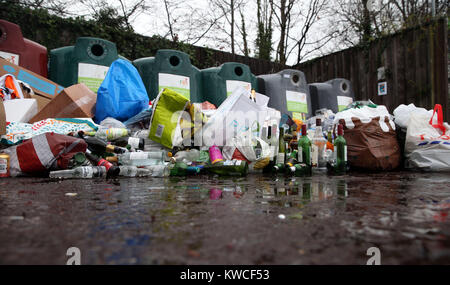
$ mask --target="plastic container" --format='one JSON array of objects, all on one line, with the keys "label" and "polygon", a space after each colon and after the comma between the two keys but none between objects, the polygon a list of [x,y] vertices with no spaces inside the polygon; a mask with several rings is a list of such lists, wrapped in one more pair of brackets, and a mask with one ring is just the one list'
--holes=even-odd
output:
[{"label": "plastic container", "polygon": [[192,65],[188,54],[180,51],[163,49],[165,50],[158,50],[155,57],[150,57],[138,59],[133,62],[134,65],[138,70],[140,74],[148,93],[150,100],[153,100],[163,88],[168,88],[179,93],[184,96],[192,102],[202,102],[201,89],[201,75],[199,69]]},{"label": "plastic container", "polygon": [[203,99],[212,103],[218,107],[237,87],[242,86],[249,90],[254,89],[258,92],[257,85],[257,79],[251,72],[249,66],[239,63],[230,62],[222,64],[221,66],[201,70],[202,78],[202,87]]},{"label": "plastic container", "polygon": [[65,87],[80,83],[86,84],[88,88],[97,93],[97,91],[103,81],[112,62],[122,57],[118,55],[116,45],[109,41],[97,38],[87,37],[79,37],[74,46],[61,47],[50,51],[49,74],[49,79]]},{"label": "plastic container", "polygon": [[47,65],[48,61],[47,52],[47,48],[37,43],[23,37],[20,26],[4,20],[0,20],[0,56],[13,63],[27,69],[44,77],[47,77],[48,69]]},{"label": "plastic container", "polygon": [[282,114],[286,114],[295,119],[299,119],[303,121],[312,115],[311,101],[309,89],[304,73],[298,70],[286,69],[274,74],[262,75],[258,76],[259,93],[264,94],[270,98],[268,106],[279,110]]},{"label": "plastic container", "polygon": [[317,110],[325,108],[331,110],[335,113],[341,111],[354,101],[354,94],[351,82],[346,79],[337,78],[323,83],[317,83],[309,84],[313,115]]}]

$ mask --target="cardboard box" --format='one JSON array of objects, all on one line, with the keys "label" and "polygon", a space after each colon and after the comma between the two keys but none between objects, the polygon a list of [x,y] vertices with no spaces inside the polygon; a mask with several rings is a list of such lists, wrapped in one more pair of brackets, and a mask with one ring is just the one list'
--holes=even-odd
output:
[{"label": "cardboard box", "polygon": [[17,122],[28,123],[29,119],[30,119],[36,115],[38,111],[37,103],[36,99],[15,99],[11,100],[7,100],[3,102],[5,110],[6,116],[6,122]]},{"label": "cardboard box", "polygon": [[97,94],[90,90],[85,84],[81,83],[72,86],[65,89],[59,94],[28,122],[32,123],[49,118],[92,118],[95,114],[95,107],[97,96]]},{"label": "cardboard box", "polygon": [[55,98],[64,88],[61,86],[43,77],[24,68],[14,64],[0,57],[0,76],[7,74],[11,74],[15,76],[17,80],[19,80],[29,84],[35,93],[37,95],[51,99]]}]

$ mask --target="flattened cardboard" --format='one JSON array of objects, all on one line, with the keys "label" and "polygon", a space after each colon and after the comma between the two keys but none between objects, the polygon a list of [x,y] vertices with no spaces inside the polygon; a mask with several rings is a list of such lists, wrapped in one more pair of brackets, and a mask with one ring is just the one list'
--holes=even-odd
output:
[{"label": "flattened cardboard", "polygon": [[91,91],[85,84],[81,83],[72,86],[65,89],[59,94],[28,122],[32,123],[49,118],[92,118],[95,114],[95,107],[97,96],[97,94]]},{"label": "flattened cardboard", "polygon": [[30,85],[30,86],[37,95],[51,99],[55,98],[64,88],[56,83],[53,82],[39,75],[24,68],[14,64],[0,57],[0,76],[6,74],[10,74],[15,75],[16,79],[24,82]]}]

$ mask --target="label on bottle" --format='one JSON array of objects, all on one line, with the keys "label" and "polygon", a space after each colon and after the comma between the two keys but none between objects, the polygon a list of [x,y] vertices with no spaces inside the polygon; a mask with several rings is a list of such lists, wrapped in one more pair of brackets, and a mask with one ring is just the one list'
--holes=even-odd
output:
[{"label": "label on bottle", "polygon": [[145,152],[131,152],[130,155],[130,160],[143,160],[148,158],[148,154]]},{"label": "label on bottle", "polygon": [[128,140],[128,144],[134,149],[138,149],[139,147],[140,139],[138,138],[130,137]]},{"label": "label on bottle", "polygon": [[276,161],[277,165],[279,163],[284,164],[285,162],[285,153],[279,153],[278,152]]},{"label": "label on bottle", "polygon": [[312,146],[311,155],[312,165],[313,167],[317,167],[318,166],[319,152],[319,148],[318,146],[313,144]]},{"label": "label on bottle", "polygon": [[6,175],[8,171],[8,160],[4,158],[0,158],[0,175]]},{"label": "label on bottle", "polygon": [[241,160],[236,160],[235,165],[236,166],[240,166],[242,162]]},{"label": "label on bottle", "polygon": [[227,96],[230,96],[237,88],[242,86],[244,88],[249,91],[251,91],[251,83],[243,81],[233,80],[226,80],[226,88]]},{"label": "label on bottle", "polygon": [[302,147],[299,146],[298,149],[297,158],[298,162],[303,162],[303,152]]},{"label": "label on bottle", "polygon": [[295,172],[296,170],[297,169],[293,166],[292,165],[289,169],[292,171],[290,172]]},{"label": "label on bottle", "polygon": [[182,95],[188,99],[190,99],[190,78],[186,76],[183,76],[165,73],[159,73],[158,76],[158,82],[159,86],[158,93],[162,91],[161,90],[166,88],[174,91]]},{"label": "label on bottle", "polygon": [[92,167],[81,167],[81,178],[92,178],[93,176],[93,172],[94,172]]},{"label": "label on bottle", "polygon": [[9,52],[0,51],[0,56],[7,60],[7,61],[16,65],[19,65],[19,60],[20,56],[18,54],[8,53]]},{"label": "label on bottle", "polygon": [[345,145],[344,148],[344,161],[347,162],[347,145]]},{"label": "label on bottle", "polygon": [[226,160],[228,161],[224,161],[223,164],[225,166],[234,166],[235,164],[235,162],[230,160]]},{"label": "label on bottle", "polygon": [[155,134],[156,137],[161,138],[164,130],[164,125],[158,124]]},{"label": "label on bottle", "polygon": [[100,65],[83,63],[79,63],[78,68],[78,83],[83,83],[91,90],[96,93],[104,80],[108,71],[109,67]]},{"label": "label on bottle", "polygon": [[98,166],[103,166],[107,169],[105,170],[109,170],[113,165],[108,161],[104,159],[102,159],[98,162]]}]

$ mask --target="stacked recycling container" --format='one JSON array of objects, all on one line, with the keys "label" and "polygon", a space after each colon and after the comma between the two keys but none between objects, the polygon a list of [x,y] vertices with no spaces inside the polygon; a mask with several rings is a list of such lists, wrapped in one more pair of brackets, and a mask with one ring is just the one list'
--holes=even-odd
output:
[{"label": "stacked recycling container", "polygon": [[311,116],[312,112],[311,105],[311,100],[308,85],[304,73],[298,70],[286,69],[274,74],[262,75],[258,76],[258,82],[259,92],[266,95],[270,98],[268,106],[279,110],[282,114],[286,114],[295,119],[299,119],[303,121]]},{"label": "stacked recycling container", "polygon": [[348,79],[337,78],[323,83],[317,83],[309,84],[313,115],[317,110],[325,108],[329,109],[336,113],[345,109],[348,105],[352,103],[354,99],[354,94],[351,82]]},{"label": "stacked recycling container", "polygon": [[37,43],[23,37],[20,26],[4,20],[0,20],[0,57],[2,57],[14,64],[21,66],[42,76],[47,77],[48,70],[47,65],[48,58],[47,55],[47,48]]},{"label": "stacked recycling container", "polygon": [[180,51],[172,50],[158,50],[155,57],[151,57],[138,59],[133,62],[134,66],[138,69],[148,93],[150,100],[154,99],[163,88],[167,88],[177,92],[184,96],[192,102],[202,102],[201,87],[201,75],[199,69],[192,65],[188,54]]},{"label": "stacked recycling container", "polygon": [[94,92],[96,92],[105,78],[110,65],[120,57],[115,44],[109,41],[103,39],[88,37],[79,37],[75,45],[54,49],[50,51],[49,71],[50,75],[49,79],[65,87],[80,83],[84,83]]},{"label": "stacked recycling container", "polygon": [[218,106],[230,95],[237,88],[241,86],[245,88],[249,91],[253,89],[257,91],[257,79],[251,72],[249,66],[239,63],[229,62],[221,65],[222,66],[204,69],[201,71],[202,77],[202,90],[204,99]]}]

